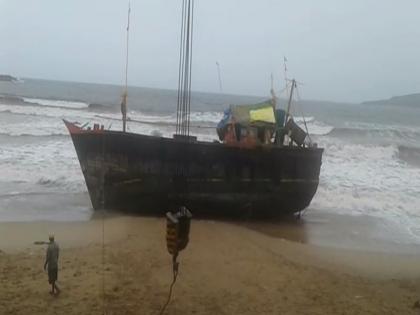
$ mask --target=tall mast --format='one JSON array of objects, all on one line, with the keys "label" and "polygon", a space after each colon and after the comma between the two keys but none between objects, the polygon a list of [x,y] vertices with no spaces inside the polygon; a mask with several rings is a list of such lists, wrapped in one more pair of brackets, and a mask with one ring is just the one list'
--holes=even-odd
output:
[{"label": "tall mast", "polygon": [[285,55],[283,59],[284,63],[284,72],[285,88],[286,96],[287,98],[288,90],[288,81],[287,72],[288,70],[287,65],[287,61],[288,61]]},{"label": "tall mast", "polygon": [[127,105],[128,85],[128,67],[129,47],[129,36],[130,16],[131,10],[130,1],[128,7],[127,21],[127,25],[126,32],[127,30],[126,41],[126,57],[125,78],[125,87],[122,95],[121,110],[123,122],[123,132],[126,132],[126,127],[127,109]]},{"label": "tall mast", "polygon": [[221,94],[223,92],[222,83],[221,75],[220,66],[219,62],[216,61],[216,64],[218,72],[219,86]]}]

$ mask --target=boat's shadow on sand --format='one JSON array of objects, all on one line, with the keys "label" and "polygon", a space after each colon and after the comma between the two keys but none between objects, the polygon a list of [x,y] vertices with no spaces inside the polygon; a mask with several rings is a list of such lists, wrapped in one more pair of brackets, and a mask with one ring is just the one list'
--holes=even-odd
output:
[{"label": "boat's shadow on sand", "polygon": [[[216,214],[193,214],[193,220],[218,222],[240,226],[266,235],[272,237],[288,240],[301,243],[307,243],[308,241],[307,224],[304,216],[293,215],[272,217],[259,217],[247,215],[237,216],[239,215],[223,214],[218,213]],[[107,210],[103,211],[99,210],[94,212],[92,216],[92,220],[101,219],[104,217],[109,218],[124,216],[129,216],[139,218],[164,218],[165,214],[147,213],[149,212],[138,213],[115,211],[116,210],[111,211]]]}]

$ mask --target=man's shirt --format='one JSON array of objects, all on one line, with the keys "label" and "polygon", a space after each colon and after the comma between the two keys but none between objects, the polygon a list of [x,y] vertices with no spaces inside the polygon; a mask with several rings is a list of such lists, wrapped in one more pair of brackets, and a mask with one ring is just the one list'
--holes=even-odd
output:
[{"label": "man's shirt", "polygon": [[47,249],[47,257],[46,259],[48,264],[48,268],[51,269],[58,268],[59,247],[56,242],[50,242]]}]

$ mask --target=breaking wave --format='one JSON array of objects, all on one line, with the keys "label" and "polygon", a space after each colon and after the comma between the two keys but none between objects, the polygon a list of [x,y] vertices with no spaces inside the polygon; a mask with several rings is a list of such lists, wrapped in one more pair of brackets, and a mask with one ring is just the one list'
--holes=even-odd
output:
[{"label": "breaking wave", "polygon": [[95,103],[91,103],[88,105],[88,109],[92,111],[105,112],[114,112],[118,111],[118,108],[116,107],[109,106],[101,104]]},{"label": "breaking wave", "polygon": [[[87,104],[83,103],[87,106],[83,107],[40,106],[32,104],[30,105],[16,105],[0,104],[0,113],[7,113],[25,115],[47,117],[65,118],[66,117],[77,117],[83,119],[93,119],[96,117],[114,119],[121,119],[121,115],[119,112],[103,115],[101,111],[79,110],[88,108]],[[145,113],[137,111],[128,111],[128,118],[132,120],[139,120],[149,122],[176,123],[176,114],[162,115],[157,115]],[[192,122],[211,123],[215,124],[219,122],[223,115],[221,112],[191,112],[190,117]],[[93,105],[94,107],[98,106],[102,109],[110,109],[110,107],[103,105]]]},{"label": "breaking wave", "polygon": [[367,141],[372,140],[375,142],[375,140],[388,140],[388,142],[393,143],[401,140],[406,141],[412,141],[416,142],[420,137],[420,129],[412,127],[386,126],[368,125],[363,128],[357,127],[343,127],[335,128],[328,134],[332,137],[353,140]]},{"label": "breaking wave", "polygon": [[419,149],[402,147],[397,145],[373,145],[351,144],[342,140],[334,141],[328,140],[319,144],[325,149],[323,159],[319,188],[311,204],[311,208],[349,215],[368,215],[382,217],[402,222],[414,217],[420,218],[418,211],[420,204],[420,167],[414,167],[401,160],[401,153],[405,151],[414,156],[420,153]]},{"label": "breaking wave", "polygon": [[308,123],[313,121],[316,119],[313,117],[306,117],[294,116],[293,118],[296,123],[304,123],[304,122]]},{"label": "breaking wave", "polygon": [[[3,176],[0,180],[0,184],[7,179],[19,178],[19,181],[13,181],[13,191],[24,192],[33,191],[37,192],[48,191],[58,192],[62,191],[75,192],[83,192],[86,190],[76,154],[69,138],[63,138],[45,139],[41,141],[30,141],[14,142],[5,143],[0,149],[0,172]],[[1,190],[7,192],[9,188],[7,187]]]},{"label": "breaking wave", "polygon": [[37,184],[42,186],[55,188],[60,187],[67,187],[69,186],[69,182],[66,176],[59,176],[56,178],[50,178],[42,176],[42,177],[37,180],[36,183]]},{"label": "breaking wave", "polygon": [[[328,135],[335,128],[320,121],[314,120],[314,119],[308,122],[307,120],[306,124],[308,131],[309,135],[322,136]],[[298,121],[298,125],[305,130],[306,130],[306,128],[303,121]]]},{"label": "breaking wave", "polygon": [[89,104],[84,102],[76,101],[54,100],[47,99],[33,98],[28,98],[24,97],[23,99],[25,103],[34,104],[42,106],[51,107],[67,108],[74,109],[81,109],[88,108]]}]

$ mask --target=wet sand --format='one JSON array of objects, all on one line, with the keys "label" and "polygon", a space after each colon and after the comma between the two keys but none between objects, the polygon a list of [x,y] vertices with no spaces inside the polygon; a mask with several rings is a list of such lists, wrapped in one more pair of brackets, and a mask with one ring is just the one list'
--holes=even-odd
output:
[{"label": "wet sand", "polygon": [[340,249],[347,249],[368,252],[390,253],[397,254],[411,254],[416,253],[420,254],[420,236],[413,233],[408,227],[403,224],[398,224],[388,219],[363,215],[357,216],[334,214],[317,210],[318,211],[307,211],[300,221],[294,218],[279,220],[275,222],[253,221],[249,221],[237,222],[238,224],[267,235],[278,238],[282,238],[296,242]]},{"label": "wet sand", "polygon": [[[280,230],[279,223],[229,223],[205,220],[193,220],[190,245],[180,255],[180,272],[172,300],[165,314],[419,314],[420,310],[412,307],[420,298],[420,254],[414,249],[403,253],[384,250],[351,249],[346,245],[340,248],[321,246],[307,239],[317,234],[308,227],[311,217],[297,224],[286,224]],[[107,314],[158,314],[166,299],[171,278],[171,259],[166,250],[164,218],[108,217],[104,222],[98,218],[85,222],[63,223],[0,223],[0,314],[102,314],[105,309]],[[46,273],[42,269],[46,246],[33,245],[33,241],[45,239],[53,231],[61,247],[59,282],[63,293],[57,297],[50,296]],[[335,233],[338,245],[340,232],[344,241],[349,238],[347,230],[338,225],[335,218],[335,231],[322,234]],[[358,238],[364,229],[363,225],[356,225],[359,229]],[[356,240],[350,237],[344,244],[351,244]],[[329,226],[321,218],[314,221]]]}]

